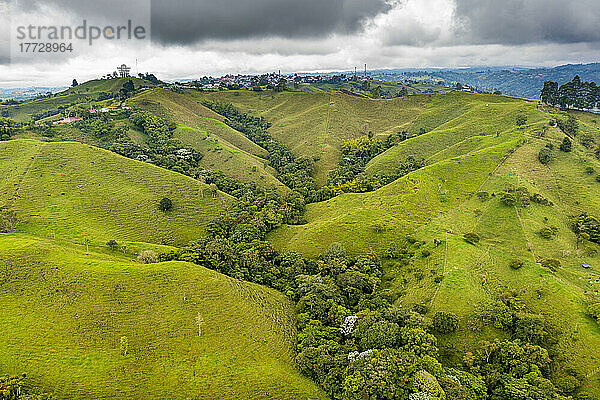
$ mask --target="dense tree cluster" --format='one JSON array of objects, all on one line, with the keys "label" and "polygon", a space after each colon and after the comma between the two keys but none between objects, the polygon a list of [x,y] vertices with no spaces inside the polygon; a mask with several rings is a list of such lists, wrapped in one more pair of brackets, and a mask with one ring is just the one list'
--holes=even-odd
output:
[{"label": "dense tree cluster", "polygon": [[582,82],[580,77],[577,74],[572,81],[559,86],[557,82],[550,81],[546,81],[541,92],[541,100],[545,103],[554,106],[559,106],[563,108],[592,109],[597,107],[600,101],[600,89],[595,82]]},{"label": "dense tree cluster", "polygon": [[14,135],[17,130],[17,126],[16,124],[12,119],[0,117],[0,140],[8,140]]},{"label": "dense tree cluster", "polygon": [[600,220],[594,216],[589,215],[584,213],[579,216],[575,221],[573,225],[573,229],[576,234],[592,242],[600,244]]}]

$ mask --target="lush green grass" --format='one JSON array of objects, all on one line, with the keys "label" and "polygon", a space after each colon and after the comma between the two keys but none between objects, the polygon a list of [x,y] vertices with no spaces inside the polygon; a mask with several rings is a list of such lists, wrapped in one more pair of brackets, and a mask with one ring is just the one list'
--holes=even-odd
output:
[{"label": "lush green grass", "polygon": [[240,91],[225,91],[206,94],[188,92],[190,96],[230,102],[242,111],[265,117],[272,125],[269,132],[272,136],[289,147],[296,155],[315,158],[315,176],[319,184],[325,184],[327,173],[336,167],[339,161],[341,143],[345,140],[355,138],[372,132],[375,136],[384,139],[388,135],[408,128],[411,124],[425,108],[429,95],[410,96],[388,100],[376,100],[345,94],[337,91],[325,92],[281,92],[283,93]]},{"label": "lush green grass", "polygon": [[[62,237],[80,241],[85,238],[103,243],[110,239],[121,241],[139,241],[179,245],[196,238],[202,234],[204,225],[226,208],[232,201],[231,196],[221,193],[215,198],[204,194],[207,186],[191,178],[144,163],[131,160],[101,149],[74,142],[45,143],[31,140],[14,140],[0,143],[0,163],[3,173],[0,177],[0,202],[14,209],[22,222],[18,231]],[[158,203],[162,197],[170,197],[174,204],[173,210],[165,213],[158,210]]]},{"label": "lush green grass", "polygon": [[173,136],[181,141],[187,146],[191,146],[203,154],[200,165],[207,169],[222,171],[228,176],[244,182],[251,182],[263,187],[277,188],[284,192],[290,191],[276,177],[277,173],[274,169],[268,166],[265,159],[268,155],[267,151],[251,141],[242,134],[223,123],[224,117],[201,105],[190,96],[159,88],[146,92],[129,100],[129,104],[148,110],[164,118],[168,121],[178,124]]},{"label": "lush green grass", "polygon": [[448,210],[459,205],[475,191],[488,177],[504,157],[517,146],[519,139],[513,139],[498,145],[434,164],[409,174],[373,192],[361,194],[344,194],[327,201],[309,205],[307,211],[308,224],[299,226],[285,226],[273,232],[268,238],[279,248],[299,251],[306,254],[315,255],[327,248],[332,242],[341,242],[351,253],[362,253],[371,249],[378,251],[385,249],[391,242],[397,241],[441,212]]},{"label": "lush green grass", "polygon": [[[109,398],[132,399],[320,399],[325,398],[315,384],[304,377],[293,367],[294,318],[291,304],[283,295],[261,286],[236,280],[198,266],[181,262],[173,262],[145,265],[135,263],[117,254],[86,253],[82,246],[65,245],[54,240],[34,238],[21,234],[0,234],[0,349],[0,373],[28,373],[28,382],[63,399],[72,398],[100,399]],[[121,354],[120,340],[124,335],[129,340],[127,356]],[[198,334],[197,315],[203,318],[202,335]]]},{"label": "lush green grass", "polygon": [[[516,116],[521,112],[528,116],[526,129],[532,129],[547,121],[547,114],[537,110],[535,104],[501,96],[472,94],[470,93],[456,92],[433,96],[427,110],[421,114],[408,131],[413,134],[417,134],[421,129],[425,129],[427,133],[414,137],[395,146],[371,160],[366,169],[369,174],[374,174],[379,172],[392,173],[403,163],[408,156],[423,157],[430,163],[444,158],[437,153],[446,152],[443,156],[464,154],[464,151],[471,151],[479,145],[477,141],[473,142],[472,138],[489,135],[494,136],[500,136],[517,134],[524,129],[517,129],[516,122]],[[504,137],[496,140],[505,141]]]},{"label": "lush green grass", "polygon": [[[549,131],[546,139],[531,139],[529,143],[517,149],[494,173],[481,189],[490,193],[500,193],[510,186],[527,188],[532,193],[539,193],[554,202],[552,207],[534,204],[521,209],[506,206],[495,196],[484,202],[473,196],[459,206],[437,216],[429,223],[419,228],[414,236],[425,241],[432,250],[432,255],[409,267],[411,271],[422,271],[426,277],[421,280],[414,279],[405,267],[388,274],[391,278],[390,287],[402,294],[399,303],[429,303],[432,313],[440,310],[453,312],[461,316],[461,329],[454,334],[441,336],[442,352],[449,361],[459,361],[460,354],[470,350],[480,341],[502,336],[502,332],[487,328],[481,331],[473,331],[467,327],[469,318],[482,302],[497,299],[500,293],[508,289],[516,291],[529,312],[540,313],[556,328],[555,336],[558,340],[553,355],[567,361],[568,365],[582,378],[582,389],[595,396],[600,388],[600,327],[586,313],[587,301],[599,301],[600,259],[597,252],[600,246],[587,244],[597,250],[591,252],[582,245],[578,250],[575,235],[572,231],[570,218],[584,211],[598,213],[600,185],[584,173],[585,166],[599,163],[586,158],[586,151],[576,144],[572,153],[556,152],[556,157],[547,167],[537,161],[537,153],[547,140],[556,141],[562,139],[558,131]],[[563,266],[554,274],[535,263],[544,258],[557,258]],[[543,239],[538,231],[545,226],[558,227],[558,234],[552,239]],[[468,244],[461,236],[467,232],[476,232],[484,239],[476,245]],[[516,271],[508,265],[515,257],[525,261],[525,266]],[[445,275],[440,284],[433,283],[433,277],[439,274]],[[432,246],[433,239],[444,240],[443,244],[437,247]],[[586,270],[581,267],[582,261],[592,265],[592,270]],[[400,280],[404,276],[409,278],[407,283]]]},{"label": "lush green grass", "polygon": [[9,117],[19,122],[29,122],[35,114],[39,114],[51,110],[57,110],[59,106],[68,107],[76,104],[94,102],[98,97],[101,92],[115,93],[119,91],[127,80],[131,79],[134,83],[136,87],[141,86],[154,86],[152,83],[138,78],[117,78],[108,80],[94,80],[83,83],[77,86],[56,94],[49,98],[37,99],[27,101],[17,105],[4,106],[0,104],[0,111],[8,111]]}]

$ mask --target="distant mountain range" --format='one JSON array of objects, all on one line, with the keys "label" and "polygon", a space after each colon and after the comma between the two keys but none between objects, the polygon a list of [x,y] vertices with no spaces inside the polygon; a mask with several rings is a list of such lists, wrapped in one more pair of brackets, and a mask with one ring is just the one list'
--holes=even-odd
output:
[{"label": "distant mountain range", "polygon": [[28,87],[24,88],[0,88],[0,100],[27,100],[35,97],[42,94],[46,94],[49,92],[54,93],[62,91],[68,88],[66,87]]},{"label": "distant mountain range", "polygon": [[545,81],[550,80],[555,81],[561,84],[571,80],[575,75],[579,75],[583,81],[594,81],[600,84],[600,63],[591,64],[571,64],[548,68],[498,67],[490,67],[455,69],[387,69],[367,71],[372,78],[388,81],[400,81],[408,79],[427,80],[441,80],[448,83],[457,82],[491,90],[499,90],[504,94],[526,98],[539,98],[541,89]]}]

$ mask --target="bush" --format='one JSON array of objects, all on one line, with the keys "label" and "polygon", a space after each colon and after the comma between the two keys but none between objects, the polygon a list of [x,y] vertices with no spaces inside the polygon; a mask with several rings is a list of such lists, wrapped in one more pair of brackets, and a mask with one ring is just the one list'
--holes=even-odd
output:
[{"label": "bush", "polygon": [[469,233],[465,233],[463,236],[465,240],[466,241],[471,244],[475,244],[479,242],[480,241],[480,237],[478,234],[471,232]]},{"label": "bush", "polygon": [[508,206],[512,206],[516,204],[517,199],[515,195],[512,193],[504,192],[501,197],[501,201],[506,205]]},{"label": "bush", "polygon": [[457,315],[453,313],[449,312],[437,312],[433,317],[433,325],[434,329],[440,333],[450,333],[455,332],[459,325],[459,319]]},{"label": "bush", "polygon": [[539,152],[538,155],[538,159],[542,164],[546,165],[553,159],[553,155],[552,150],[547,147],[543,147]]},{"label": "bush", "polygon": [[559,269],[561,265],[560,261],[556,259],[549,258],[542,261],[541,264],[544,267],[549,269],[553,271],[555,271]]},{"label": "bush", "polygon": [[521,268],[524,266],[524,262],[522,260],[518,259],[513,259],[509,264],[511,268],[516,270]]},{"label": "bush", "polygon": [[516,117],[516,125],[520,127],[525,125],[527,121],[527,115],[525,114],[518,114]]},{"label": "bush", "polygon": [[172,201],[168,198],[164,197],[166,198],[162,198],[159,203],[159,209],[164,212],[170,211],[171,210],[173,206]]},{"label": "bush", "polygon": [[346,257],[346,251],[342,244],[338,242],[333,242],[324,253],[324,257],[326,261],[330,262],[336,259],[340,260],[344,260]]},{"label": "bush", "polygon": [[596,176],[596,181],[599,182],[600,182],[600,175]]},{"label": "bush", "polygon": [[551,239],[556,233],[556,229],[554,229],[550,227],[544,227],[539,232],[543,239]]},{"label": "bush", "polygon": [[142,250],[144,251],[140,251],[140,252],[137,259],[139,263],[147,264],[154,263],[158,262],[158,257],[156,253],[152,250]]},{"label": "bush", "polygon": [[490,197],[488,192],[480,191],[481,192],[477,192],[476,194],[479,199],[479,200],[484,201],[488,200],[489,198]]},{"label": "bush", "polygon": [[117,242],[118,241],[113,240],[109,240],[106,244],[110,249],[114,251],[118,250],[119,246]]},{"label": "bush", "polygon": [[590,304],[588,307],[588,312],[590,316],[591,316],[599,322],[600,322],[600,303],[593,303],[595,304]]},{"label": "bush", "polygon": [[567,137],[566,136],[563,140],[563,141],[560,146],[560,150],[564,152],[571,152],[572,148],[572,144],[571,140]]},{"label": "bush", "polygon": [[592,166],[588,166],[585,168],[585,172],[589,175],[590,175],[594,174],[595,170]]}]

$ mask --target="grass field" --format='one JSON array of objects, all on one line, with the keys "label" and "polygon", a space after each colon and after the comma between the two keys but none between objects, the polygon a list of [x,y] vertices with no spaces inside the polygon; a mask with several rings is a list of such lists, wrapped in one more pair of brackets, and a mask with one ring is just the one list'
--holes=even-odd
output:
[{"label": "grass field", "polygon": [[411,124],[425,108],[430,96],[426,95],[410,96],[388,100],[376,100],[345,94],[338,91],[324,92],[287,92],[277,93],[267,92],[255,93],[248,91],[228,91],[205,94],[189,91],[188,94],[199,100],[203,98],[229,102],[242,111],[265,117],[272,125],[269,132],[272,136],[289,147],[296,155],[315,158],[315,177],[319,184],[325,184],[328,172],[336,167],[339,161],[341,145],[343,141],[372,133],[377,137],[384,139],[389,134],[408,129]]},{"label": "grass field", "polygon": [[[177,262],[144,265],[135,263],[119,254],[93,253],[87,256],[83,246],[66,245],[55,240],[34,238],[23,234],[0,234],[0,349],[0,372],[13,374],[28,372],[27,382],[39,389],[54,393],[57,398],[118,399],[325,399],[317,386],[293,368],[291,350],[294,338],[294,323],[292,306],[284,296],[270,289],[233,279],[192,264]],[[123,355],[119,340],[124,336],[128,338],[127,356]],[[199,337],[198,314],[204,320]]]},{"label": "grass field", "polygon": [[[233,199],[222,192],[215,198],[204,194],[207,186],[194,179],[144,163],[131,160],[108,151],[74,142],[45,143],[32,140],[13,140],[0,143],[0,166],[3,174],[0,178],[0,203],[14,209],[23,223],[18,227],[19,231],[60,237],[80,241],[84,239],[103,243],[108,240],[149,242],[161,244],[180,245],[201,235],[204,225],[226,208]],[[158,203],[162,197],[172,198],[174,209],[164,214],[158,208]]]}]

